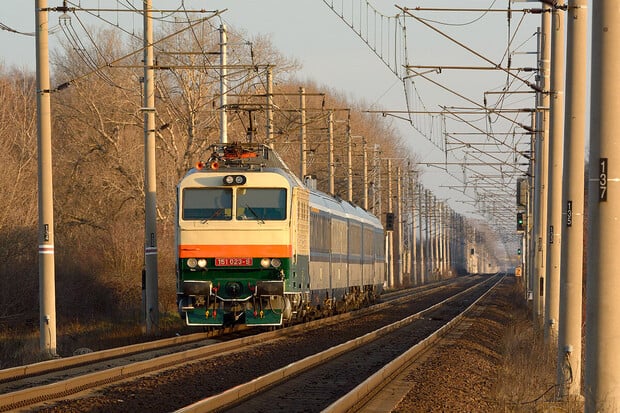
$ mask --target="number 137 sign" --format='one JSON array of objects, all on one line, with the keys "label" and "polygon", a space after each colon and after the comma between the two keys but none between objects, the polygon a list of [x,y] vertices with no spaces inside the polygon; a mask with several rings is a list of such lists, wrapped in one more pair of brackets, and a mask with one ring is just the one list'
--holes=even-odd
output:
[{"label": "number 137 sign", "polygon": [[608,177],[608,158],[600,158],[599,165],[599,202],[607,201]]}]

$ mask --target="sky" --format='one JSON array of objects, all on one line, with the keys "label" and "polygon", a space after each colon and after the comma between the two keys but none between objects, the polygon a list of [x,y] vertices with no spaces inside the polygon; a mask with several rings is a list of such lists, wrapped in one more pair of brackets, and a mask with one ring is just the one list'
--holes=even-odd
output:
[{"label": "sky", "polygon": [[[388,91],[402,89],[398,80],[353,32],[320,0],[184,0],[187,9],[226,10],[222,15],[223,23],[246,30],[249,35],[266,34],[270,36],[275,46],[285,54],[300,61],[304,67],[300,76],[344,91],[354,98],[363,99],[371,104],[380,103]],[[34,68],[35,54],[35,39],[2,30],[0,34],[1,49],[0,58],[5,64]],[[0,12],[0,23],[22,32],[34,32],[34,0],[17,2],[9,8]],[[113,0],[81,0],[82,7],[113,7],[117,2]],[[176,8],[182,0],[153,0],[153,8]],[[48,0],[48,7],[61,6],[62,0]],[[396,13],[394,7],[385,7],[385,12]],[[50,13],[50,26],[54,25],[54,15]],[[128,0],[139,7],[140,1]],[[54,47],[54,38],[50,37],[50,46]],[[142,24],[138,15],[135,25]],[[125,26],[129,27],[135,22],[130,22]]]},{"label": "sky", "polygon": [[[471,108],[482,104],[486,97],[490,103],[498,98],[494,93],[506,87],[525,90],[505,73],[463,68],[456,70],[453,66],[489,66],[491,62],[506,61],[505,53],[508,36],[508,22],[514,37],[510,50],[513,67],[535,66],[536,41],[534,34],[540,23],[540,16],[515,12],[508,21],[506,12],[485,12],[472,9],[506,9],[509,4],[508,0],[470,0],[463,2],[448,0],[391,1],[371,0],[370,4],[386,15],[392,16],[399,12],[395,5],[412,9],[418,6],[444,8],[466,5],[472,11],[414,11],[416,16],[427,19],[426,24],[414,18],[407,18],[406,54],[410,65],[443,65],[442,71],[419,68],[410,97],[419,95],[421,99],[410,99],[412,109],[419,111],[436,111],[443,107]],[[188,9],[226,10],[222,15],[223,22],[232,27],[244,29],[249,35],[268,34],[275,47],[285,55],[297,59],[303,67],[298,77],[340,91],[354,101],[361,101],[378,110],[390,112],[407,110],[403,83],[356,33],[321,0],[180,0],[153,0],[153,8],[176,8],[183,2]],[[476,128],[458,126],[463,120],[430,119],[427,115],[415,115],[415,129],[408,122],[394,119],[394,124],[418,159],[424,164],[424,184],[435,192],[439,198],[448,200],[453,210],[468,212],[480,207],[470,205],[469,196],[459,193],[462,184],[459,179],[471,182],[476,179],[476,171],[463,172],[460,167],[439,168],[436,164],[466,157],[471,161],[476,159],[459,152],[459,145],[446,145],[447,152],[436,147],[446,142],[441,129],[448,133],[464,131],[472,133]],[[35,53],[35,38],[0,29],[0,61],[6,66],[34,69]],[[387,19],[373,20],[373,12],[366,18],[366,0],[328,0],[350,22],[377,45],[381,26]],[[34,32],[34,0],[14,2],[0,11],[0,23],[20,32]],[[482,116],[482,129],[494,131],[500,139],[520,139],[518,128],[501,125],[501,119]],[[114,7],[119,3],[142,7],[139,0],[73,0],[83,7]],[[532,95],[520,92],[506,98],[505,107],[532,107]],[[524,9],[528,5],[523,1],[510,4],[512,9]],[[48,0],[48,7],[61,6],[62,0]],[[141,25],[141,17],[135,16],[136,21],[122,24]],[[391,46],[405,54],[403,44]],[[56,17],[50,14],[50,26],[54,26]],[[52,36],[49,43],[52,49],[56,40]],[[533,73],[522,75],[533,81]],[[482,173],[493,174],[498,171],[492,170]],[[539,3],[532,3],[532,7],[539,7]]]}]

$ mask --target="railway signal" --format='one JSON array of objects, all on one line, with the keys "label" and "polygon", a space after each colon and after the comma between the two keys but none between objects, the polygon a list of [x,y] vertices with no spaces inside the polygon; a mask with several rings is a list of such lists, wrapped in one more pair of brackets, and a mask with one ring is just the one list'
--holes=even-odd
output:
[{"label": "railway signal", "polygon": [[393,231],[394,229],[394,213],[392,212],[387,212],[386,215],[386,223],[385,227],[386,231]]},{"label": "railway signal", "polygon": [[524,213],[520,212],[518,212],[517,215],[517,231],[524,231],[525,227],[524,226]]}]

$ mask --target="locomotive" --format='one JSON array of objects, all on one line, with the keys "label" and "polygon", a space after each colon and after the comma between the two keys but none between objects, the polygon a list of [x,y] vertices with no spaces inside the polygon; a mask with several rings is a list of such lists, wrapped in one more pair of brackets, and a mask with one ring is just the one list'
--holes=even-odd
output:
[{"label": "locomotive", "polygon": [[200,162],[183,177],[177,187],[176,251],[177,299],[180,314],[188,326],[216,326],[240,324],[255,326],[275,326],[353,309],[373,301],[382,292],[385,273],[384,230],[378,218],[356,205],[316,190],[293,174],[278,155],[266,145],[233,143],[211,145],[209,159]]}]

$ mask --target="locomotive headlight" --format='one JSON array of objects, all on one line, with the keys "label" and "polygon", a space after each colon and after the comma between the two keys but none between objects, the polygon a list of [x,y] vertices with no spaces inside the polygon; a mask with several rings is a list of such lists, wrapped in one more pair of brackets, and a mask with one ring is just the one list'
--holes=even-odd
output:
[{"label": "locomotive headlight", "polygon": [[187,260],[187,266],[191,268],[196,268],[198,262],[196,258],[190,258],[188,259]]},{"label": "locomotive headlight", "polygon": [[279,268],[281,265],[281,260],[277,258],[269,259],[271,258],[262,258],[261,261],[261,266],[264,268],[270,268],[268,267]]},{"label": "locomotive headlight", "polygon": [[197,265],[201,268],[205,268],[207,264],[207,260],[203,258],[202,258],[197,261]]},{"label": "locomotive headlight", "polygon": [[223,177],[223,181],[224,185],[242,185],[246,183],[246,177],[243,175],[227,175]]}]

